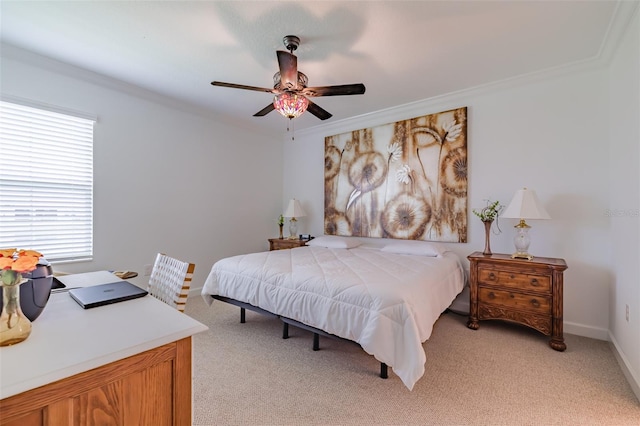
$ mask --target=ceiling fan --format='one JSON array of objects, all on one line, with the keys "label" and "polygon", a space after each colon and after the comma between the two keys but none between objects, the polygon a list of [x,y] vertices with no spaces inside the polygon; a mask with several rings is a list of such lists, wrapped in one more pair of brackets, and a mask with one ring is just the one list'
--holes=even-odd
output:
[{"label": "ceiling fan", "polygon": [[273,76],[274,85],[273,89],[214,81],[210,84],[217,86],[264,92],[275,94],[274,101],[258,112],[254,116],[264,116],[275,109],[284,116],[291,119],[299,116],[307,110],[322,121],[332,117],[330,113],[307,98],[311,97],[365,94],[365,87],[362,83],[354,84],[313,87],[307,87],[308,77],[297,69],[297,58],[293,53],[298,47],[300,43],[299,37],[292,35],[283,37],[283,43],[288,51],[276,51],[279,69]]}]

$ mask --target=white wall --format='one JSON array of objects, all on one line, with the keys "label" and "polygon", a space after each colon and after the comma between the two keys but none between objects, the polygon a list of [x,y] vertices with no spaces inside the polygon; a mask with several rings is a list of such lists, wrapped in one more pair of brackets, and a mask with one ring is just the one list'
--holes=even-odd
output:
[{"label": "white wall", "polygon": [[[463,106],[468,106],[469,208],[480,208],[487,197],[508,204],[516,189],[523,186],[535,189],[552,217],[550,221],[531,221],[533,242],[530,251],[534,255],[565,258],[569,267],[564,276],[564,332],[612,341],[624,371],[636,395],[640,396],[640,228],[638,212],[640,208],[640,25],[637,10],[609,66],[606,55],[600,60],[461,92],[344,121],[325,124],[297,134],[295,141],[284,140],[284,198],[295,195],[302,201],[309,215],[301,225],[301,232],[323,235],[323,175],[324,137],[336,134]],[[484,236],[481,222],[470,214],[467,244],[448,244],[463,258],[471,252],[484,249]],[[503,234],[492,236],[492,251],[511,253],[514,220],[502,219]],[[625,320],[625,304],[630,306],[630,320]]]},{"label": "white wall", "polygon": [[[608,187],[610,195],[612,252],[610,258],[613,270],[609,322],[611,340],[618,350],[636,394],[640,399],[640,197],[640,17],[637,11],[616,52],[610,70],[609,80],[610,88],[610,126],[609,145],[611,178]],[[630,314],[627,322],[625,305],[629,306]]]},{"label": "white wall", "polygon": [[[531,221],[532,244],[530,250],[534,255],[564,258],[570,268],[565,272],[564,299],[565,331],[607,340],[612,265],[607,254],[609,248],[609,221],[604,212],[609,207],[608,190],[608,100],[606,90],[606,71],[599,69],[582,69],[514,81],[430,100],[339,123],[316,127],[310,131],[297,133],[295,141],[285,141],[285,197],[295,194],[302,201],[309,215],[301,226],[312,234],[323,235],[323,178],[324,136],[463,106],[468,106],[469,208],[482,208],[486,198],[497,199],[507,205],[517,189],[524,186],[535,189],[552,217],[550,221]],[[449,245],[463,257],[484,247],[483,224],[469,213],[468,243]],[[512,242],[514,220],[504,219],[500,221],[503,233],[492,237],[492,252],[511,253],[514,249]]]},{"label": "white wall", "polygon": [[[633,211],[639,207],[639,170],[638,13],[615,55],[611,69],[584,66],[564,69],[465,91],[340,122],[332,122],[304,131],[297,131],[295,140],[275,141],[178,108],[103,85],[78,70],[29,55],[6,56],[4,50],[0,72],[0,88],[2,93],[98,115],[95,137],[95,261],[59,266],[72,273],[100,269],[129,269],[141,272],[159,250],[196,263],[195,288],[201,286],[211,265],[220,258],[234,254],[267,249],[266,239],[276,234],[275,220],[291,196],[300,199],[309,216],[299,220],[299,233],[323,234],[323,161],[325,136],[459,107],[469,107],[469,209],[483,207],[485,198],[498,199],[505,205],[522,185],[536,190],[553,220],[533,222],[531,251],[534,255],[565,258],[570,268],[565,272],[564,301],[565,332],[613,340],[637,389],[640,366],[640,270],[638,242],[640,235],[637,217],[606,215],[612,211]],[[449,244],[462,257],[485,246],[482,223],[470,214],[468,244]],[[492,237],[492,251],[511,253],[514,220],[501,220],[503,233]],[[630,304],[630,322],[624,319],[624,304]]]},{"label": "white wall", "polygon": [[141,285],[149,280],[142,276],[144,264],[152,264],[158,251],[196,264],[193,288],[201,287],[211,267],[216,260],[230,255],[268,249],[267,238],[277,235],[276,219],[282,210],[282,169],[281,143],[241,129],[229,127],[204,116],[173,108],[170,101],[155,102],[108,87],[108,80],[103,85],[95,75],[15,49],[2,49],[1,93],[96,115],[94,151],[94,261],[56,265],[53,269],[76,272],[105,269],[138,271],[141,276],[133,280]]}]

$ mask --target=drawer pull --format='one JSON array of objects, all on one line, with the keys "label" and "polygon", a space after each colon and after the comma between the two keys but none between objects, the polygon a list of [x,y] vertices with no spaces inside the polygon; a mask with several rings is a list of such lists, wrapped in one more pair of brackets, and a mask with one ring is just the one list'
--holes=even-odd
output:
[{"label": "drawer pull", "polygon": [[530,303],[531,303],[531,305],[537,308],[540,307],[540,303],[535,299],[532,299]]},{"label": "drawer pull", "polygon": [[514,279],[515,277],[515,275],[511,274],[510,277],[510,279]]},{"label": "drawer pull", "polygon": [[491,280],[495,280],[496,278],[495,274],[492,271],[489,275],[489,279]]},{"label": "drawer pull", "polygon": [[540,285],[537,279],[536,278],[532,278],[534,279],[531,279],[530,284],[535,287],[536,287]]},{"label": "drawer pull", "polygon": [[495,294],[493,292],[489,292],[488,294],[488,298],[490,299],[494,299],[495,298]]}]

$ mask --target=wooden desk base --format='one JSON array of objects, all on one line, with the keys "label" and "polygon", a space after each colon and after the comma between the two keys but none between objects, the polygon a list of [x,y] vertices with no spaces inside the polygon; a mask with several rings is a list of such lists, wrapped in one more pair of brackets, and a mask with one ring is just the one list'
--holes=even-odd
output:
[{"label": "wooden desk base", "polygon": [[191,375],[192,343],[191,336],[180,340],[29,391],[0,400],[0,417],[4,426],[48,425],[52,426],[81,425],[180,425],[189,426],[191,422]]}]

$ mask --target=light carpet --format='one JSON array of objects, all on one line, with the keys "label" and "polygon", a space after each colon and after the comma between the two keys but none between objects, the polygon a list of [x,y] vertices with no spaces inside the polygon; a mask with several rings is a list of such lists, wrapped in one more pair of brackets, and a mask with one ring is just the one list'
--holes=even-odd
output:
[{"label": "light carpet", "polygon": [[282,323],[278,320],[247,311],[247,323],[240,324],[240,308],[217,301],[209,308],[199,296],[188,300],[186,313],[209,327],[208,331],[194,335],[193,425],[629,425],[640,426],[640,405],[618,365],[608,342],[564,334],[568,349],[561,353],[548,347],[548,338],[528,328],[497,321],[483,321],[476,332],[466,327],[466,316],[450,313],[442,315],[435,325],[431,338],[423,344],[427,359],[426,372],[410,392],[389,368],[389,379],[379,379],[379,363],[354,343],[321,337],[319,352],[312,351],[312,334],[290,326],[290,339],[282,340]]}]

